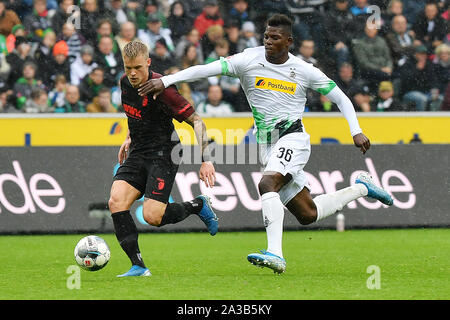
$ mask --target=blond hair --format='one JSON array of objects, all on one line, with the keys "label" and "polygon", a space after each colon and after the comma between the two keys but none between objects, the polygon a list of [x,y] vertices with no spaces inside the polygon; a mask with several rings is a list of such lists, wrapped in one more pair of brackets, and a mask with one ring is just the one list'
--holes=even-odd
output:
[{"label": "blond hair", "polygon": [[142,42],[138,40],[132,40],[125,45],[123,49],[123,55],[128,58],[133,59],[140,55],[144,55],[146,57],[150,56],[149,55],[149,50],[147,46]]},{"label": "blond hair", "polygon": [[437,47],[435,51],[436,55],[438,55],[438,57],[441,53],[446,52],[450,52],[450,46],[444,43],[437,46]]}]

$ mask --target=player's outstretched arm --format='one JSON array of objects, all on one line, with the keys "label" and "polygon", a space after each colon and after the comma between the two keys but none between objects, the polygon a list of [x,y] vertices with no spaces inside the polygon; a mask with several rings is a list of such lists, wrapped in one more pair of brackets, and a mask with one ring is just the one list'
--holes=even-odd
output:
[{"label": "player's outstretched arm", "polygon": [[215,170],[210,158],[208,148],[208,139],[206,131],[206,126],[201,118],[198,114],[194,112],[194,113],[185,120],[188,124],[192,126],[196,136],[199,145],[201,150],[202,158],[202,162],[199,174],[200,179],[205,183],[207,187],[213,187],[215,183],[216,178],[215,174]]},{"label": "player's outstretched arm", "polygon": [[190,82],[205,78],[222,74],[222,65],[220,59],[211,63],[204,65],[199,65],[193,66],[183,70],[171,75],[165,76],[161,78],[155,79],[151,79],[145,82],[139,87],[138,91],[139,95],[144,96],[149,94],[153,94],[154,99],[166,88],[173,84],[181,82]]},{"label": "player's outstretched arm", "polygon": [[336,86],[325,96],[337,105],[339,109],[343,114],[349,124],[354,143],[356,147],[360,148],[361,152],[364,154],[369,150],[370,146],[370,142],[368,138],[363,134],[358,122],[355,111],[353,105],[351,101],[340,88]]}]

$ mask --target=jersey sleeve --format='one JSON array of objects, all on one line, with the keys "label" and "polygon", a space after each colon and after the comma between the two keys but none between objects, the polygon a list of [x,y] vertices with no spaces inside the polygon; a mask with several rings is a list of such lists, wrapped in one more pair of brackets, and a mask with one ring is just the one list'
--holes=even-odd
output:
[{"label": "jersey sleeve", "polygon": [[172,113],[174,118],[179,122],[183,122],[185,120],[194,113],[194,109],[190,103],[179,93],[175,86],[176,85],[171,85],[162,92],[156,99],[159,100],[165,105],[169,108]]},{"label": "jersey sleeve", "polygon": [[327,95],[335,86],[336,88],[336,83],[325,75],[321,70],[317,68],[312,66],[311,69],[308,74],[309,74],[309,88],[313,89],[314,90],[323,95]]},{"label": "jersey sleeve", "polygon": [[235,54],[226,58],[222,57],[221,56],[220,60],[222,71],[221,75],[225,75],[234,77],[238,77],[244,70],[247,64],[248,59],[245,58],[246,55],[244,50],[244,52]]}]

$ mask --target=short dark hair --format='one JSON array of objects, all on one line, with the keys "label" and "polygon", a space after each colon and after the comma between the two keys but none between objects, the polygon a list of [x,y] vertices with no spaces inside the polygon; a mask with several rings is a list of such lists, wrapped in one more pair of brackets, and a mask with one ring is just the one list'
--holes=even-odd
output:
[{"label": "short dark hair", "polygon": [[282,27],[290,35],[292,35],[292,28],[293,22],[287,15],[283,14],[274,14],[274,15],[270,17],[267,21],[267,26],[276,27]]}]

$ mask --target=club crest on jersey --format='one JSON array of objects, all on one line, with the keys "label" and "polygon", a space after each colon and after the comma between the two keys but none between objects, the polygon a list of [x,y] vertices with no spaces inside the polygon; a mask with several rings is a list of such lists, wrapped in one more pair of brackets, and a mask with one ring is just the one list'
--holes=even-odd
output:
[{"label": "club crest on jersey", "polygon": [[[256,77],[255,82],[255,88],[260,89],[270,90],[282,92],[287,93],[293,95],[295,94],[297,84],[295,83],[281,80],[268,78]],[[295,77],[295,72],[294,75]]]},{"label": "club crest on jersey", "polygon": [[295,72],[295,68],[290,68],[291,72],[290,70],[290,76],[291,78],[295,78],[296,76]]}]

